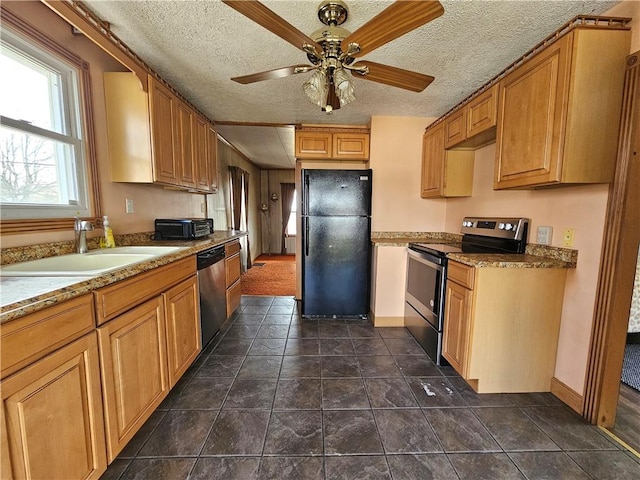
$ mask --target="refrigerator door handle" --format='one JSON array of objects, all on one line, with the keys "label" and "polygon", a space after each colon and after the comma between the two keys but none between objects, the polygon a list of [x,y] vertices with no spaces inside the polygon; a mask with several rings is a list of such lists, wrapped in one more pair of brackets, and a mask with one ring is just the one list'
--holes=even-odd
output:
[{"label": "refrigerator door handle", "polygon": [[305,174],[304,177],[304,184],[302,194],[302,203],[303,215],[308,215],[308,211],[309,207],[308,202],[309,178],[309,174]]},{"label": "refrigerator door handle", "polygon": [[304,224],[305,234],[305,256],[309,256],[309,245],[310,241],[309,234],[309,218],[307,217],[303,217],[302,219],[305,225]]}]

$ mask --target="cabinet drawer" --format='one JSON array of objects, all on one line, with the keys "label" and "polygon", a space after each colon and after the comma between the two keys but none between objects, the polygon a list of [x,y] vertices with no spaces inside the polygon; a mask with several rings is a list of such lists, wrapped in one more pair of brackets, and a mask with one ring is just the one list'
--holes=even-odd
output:
[{"label": "cabinet drawer", "polygon": [[91,331],[95,325],[91,293],[32,314],[17,320],[9,322],[2,326],[0,337],[1,369],[0,376],[4,377],[35,361]]},{"label": "cabinet drawer", "polygon": [[239,241],[234,241],[225,244],[225,255],[228,257],[240,252],[240,245]]},{"label": "cabinet drawer", "polygon": [[231,287],[234,283],[240,279],[241,273],[241,268],[240,255],[235,253],[232,257],[225,259],[225,263],[226,283],[227,288]]},{"label": "cabinet drawer", "polygon": [[448,264],[447,279],[458,283],[470,289],[474,289],[475,272],[474,268],[451,260]]},{"label": "cabinet drawer", "polygon": [[226,295],[227,303],[227,318],[229,318],[237,308],[239,306],[241,297],[241,282],[239,279],[237,282],[227,289]]},{"label": "cabinet drawer", "polygon": [[97,324],[100,325],[146,300],[161,293],[180,281],[196,274],[196,264],[195,255],[155,269],[107,287],[94,291],[96,308]]}]

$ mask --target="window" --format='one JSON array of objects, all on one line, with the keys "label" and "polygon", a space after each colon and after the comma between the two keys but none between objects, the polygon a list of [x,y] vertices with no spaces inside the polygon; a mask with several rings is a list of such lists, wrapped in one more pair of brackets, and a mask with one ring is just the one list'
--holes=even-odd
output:
[{"label": "window", "polygon": [[296,223],[297,201],[297,191],[294,191],[293,197],[292,199],[291,210],[289,218],[286,229],[286,236],[296,236]]},{"label": "window", "polygon": [[92,215],[83,137],[80,90],[80,72],[78,66],[48,52],[35,43],[3,27],[1,39],[0,73],[0,198],[2,219],[69,218],[77,215],[86,217]]}]

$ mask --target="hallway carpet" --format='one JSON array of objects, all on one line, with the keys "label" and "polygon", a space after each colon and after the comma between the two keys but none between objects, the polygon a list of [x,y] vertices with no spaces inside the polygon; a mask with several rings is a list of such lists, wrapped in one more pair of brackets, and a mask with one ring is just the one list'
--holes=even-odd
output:
[{"label": "hallway carpet", "polygon": [[260,255],[255,261],[252,268],[243,274],[241,278],[241,289],[243,295],[295,296],[296,282],[296,276],[295,255]]}]

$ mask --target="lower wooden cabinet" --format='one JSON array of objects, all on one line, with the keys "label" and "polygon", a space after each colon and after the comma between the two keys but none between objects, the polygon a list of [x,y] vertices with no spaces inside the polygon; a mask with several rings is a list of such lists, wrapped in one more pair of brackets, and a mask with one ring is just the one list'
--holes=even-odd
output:
[{"label": "lower wooden cabinet", "polygon": [[454,282],[447,282],[445,310],[447,316],[445,321],[447,326],[447,334],[443,341],[443,354],[450,363],[452,367],[464,377],[467,372],[467,348],[471,319],[472,291]]},{"label": "lower wooden cabinet", "polygon": [[106,470],[107,462],[105,451],[104,427],[96,335],[94,331],[52,353],[2,381],[1,438],[1,478],[96,479]]},{"label": "lower wooden cabinet", "polygon": [[241,270],[240,247],[239,241],[235,241],[225,244],[225,261],[226,283],[227,288],[226,292],[227,318],[230,317],[240,304],[241,294]]},{"label": "lower wooden cabinet", "polygon": [[173,388],[178,380],[182,376],[198,355],[202,348],[201,339],[198,291],[197,277],[193,277],[172,288],[163,295],[165,304],[169,387]]},{"label": "lower wooden cabinet", "polygon": [[480,393],[517,393],[550,391],[550,385],[554,372],[566,274],[566,268],[475,268],[450,260],[447,281],[443,347],[443,355],[474,390]]},{"label": "lower wooden cabinet", "polygon": [[98,329],[105,409],[107,448],[109,462],[111,462],[165,398],[170,388],[167,369],[165,316],[162,296],[158,296],[111,320]]}]

